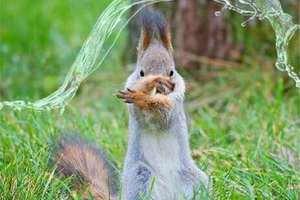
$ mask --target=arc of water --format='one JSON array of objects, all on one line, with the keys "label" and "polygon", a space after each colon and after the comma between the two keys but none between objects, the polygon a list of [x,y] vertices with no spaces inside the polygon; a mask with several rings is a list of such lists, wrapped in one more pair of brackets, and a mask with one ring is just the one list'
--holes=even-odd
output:
[{"label": "arc of water", "polygon": [[[296,84],[296,87],[300,88],[300,76],[298,76],[294,70],[293,66],[290,65],[288,61],[288,46],[290,41],[298,30],[300,30],[300,25],[294,23],[292,17],[283,11],[282,7],[279,0],[223,0],[214,0],[224,6],[221,12],[228,9],[236,12],[244,16],[251,16],[247,21],[242,24],[244,27],[248,21],[257,18],[260,20],[267,19],[270,23],[275,33],[276,39],[276,45],[277,57],[276,66],[278,70],[287,72],[288,76],[294,80]],[[221,14],[218,11],[217,15]]]},{"label": "arc of water", "polygon": [[[70,69],[61,87],[53,93],[46,97],[35,102],[15,101],[8,101],[0,102],[0,110],[4,107],[9,107],[16,110],[20,110],[25,108],[29,108],[37,110],[49,110],[59,108],[63,111],[65,106],[75,95],[82,81],[88,77],[92,73],[99,68],[115,44],[121,33],[129,22],[138,12],[144,6],[160,2],[166,2],[174,0],[139,0],[131,4],[124,0],[114,0],[99,17],[90,34],[81,49]],[[277,0],[214,0],[224,6],[221,11],[215,13],[218,15],[225,10],[229,9],[246,16],[250,16],[249,20],[257,18],[261,20],[266,19],[270,22],[275,32],[276,36],[277,61],[276,65],[279,70],[287,72],[289,76],[296,82],[296,86],[300,88],[300,78],[294,71],[293,67],[288,62],[288,55],[287,50],[289,41],[294,35],[296,31],[300,29],[300,25],[294,24],[291,16],[284,12],[279,1]],[[126,18],[127,12],[134,6],[142,5],[140,9],[132,16]],[[118,34],[106,50],[103,46],[114,32]],[[241,24],[245,25],[246,23]]]}]

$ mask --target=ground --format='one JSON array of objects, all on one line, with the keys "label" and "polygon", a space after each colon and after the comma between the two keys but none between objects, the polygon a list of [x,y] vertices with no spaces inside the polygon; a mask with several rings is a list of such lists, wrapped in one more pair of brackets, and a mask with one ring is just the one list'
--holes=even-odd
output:
[{"label": "ground", "polygon": [[[232,68],[204,67],[196,73],[181,71],[188,84],[186,110],[189,117],[190,139],[196,163],[213,178],[213,199],[300,199],[300,90],[295,87],[292,81],[288,80],[286,75],[274,69],[274,56],[268,54],[263,50],[254,57],[246,54],[242,65]],[[125,35],[102,67],[83,83],[78,93],[62,115],[59,111],[39,112],[30,110],[16,111],[5,109],[0,111],[0,199],[46,199],[79,198],[72,186],[72,180],[59,177],[54,173],[55,167],[51,161],[51,153],[55,147],[55,141],[63,131],[75,132],[101,146],[121,170],[127,143],[127,130],[128,116],[126,106],[114,96],[122,86],[131,69],[121,59]],[[1,17],[0,42],[1,81],[0,86],[0,101],[18,99],[34,100],[45,96],[58,87],[97,17],[108,1],[100,4],[93,1],[63,1],[35,2],[24,0],[15,3],[4,0],[0,10]],[[292,53],[292,59],[299,59],[299,53]]]}]

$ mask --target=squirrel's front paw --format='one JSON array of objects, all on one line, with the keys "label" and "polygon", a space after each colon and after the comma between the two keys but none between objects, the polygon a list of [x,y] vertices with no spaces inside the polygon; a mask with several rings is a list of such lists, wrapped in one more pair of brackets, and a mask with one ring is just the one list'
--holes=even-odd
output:
[{"label": "squirrel's front paw", "polygon": [[140,92],[127,88],[127,90],[125,91],[119,91],[119,92],[116,96],[121,99],[126,103],[132,104],[133,103],[137,102],[144,94]]},{"label": "squirrel's front paw", "polygon": [[169,77],[167,77],[159,75],[148,75],[137,82],[133,87],[136,91],[139,91],[149,95],[153,95],[157,93],[163,94],[166,95],[170,93],[174,90],[175,84],[171,81]]},{"label": "squirrel's front paw", "polygon": [[167,95],[168,94],[174,90],[175,85],[169,78],[163,77],[158,77],[153,81],[154,83],[154,87],[156,88],[157,92],[158,93]]},{"label": "squirrel's front paw", "polygon": [[125,91],[119,91],[119,92],[116,96],[121,99],[126,103],[130,104],[134,104],[140,108],[141,109],[146,111],[157,110],[165,109],[168,110],[172,108],[173,104],[169,97],[165,95],[160,94],[152,95],[145,94],[145,93],[127,88],[127,90]]}]

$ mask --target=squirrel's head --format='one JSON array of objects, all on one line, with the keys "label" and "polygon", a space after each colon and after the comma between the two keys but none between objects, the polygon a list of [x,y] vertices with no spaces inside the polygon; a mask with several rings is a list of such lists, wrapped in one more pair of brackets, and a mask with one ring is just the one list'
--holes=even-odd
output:
[{"label": "squirrel's head", "polygon": [[139,45],[138,48],[138,54],[137,67],[136,71],[141,77],[149,75],[161,75],[168,76],[172,77],[175,72],[175,65],[174,61],[170,30],[167,22],[160,12],[153,11],[146,8],[142,11],[141,20],[142,27]]}]

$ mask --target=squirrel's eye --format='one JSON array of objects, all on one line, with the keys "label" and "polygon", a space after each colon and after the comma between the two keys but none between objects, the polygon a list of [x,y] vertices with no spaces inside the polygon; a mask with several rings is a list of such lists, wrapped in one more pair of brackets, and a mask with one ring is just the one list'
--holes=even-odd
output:
[{"label": "squirrel's eye", "polygon": [[145,76],[143,75],[145,75],[143,70],[140,71],[140,76],[143,77]]},{"label": "squirrel's eye", "polygon": [[172,70],[171,69],[169,76],[172,77],[174,75],[174,71]]}]

